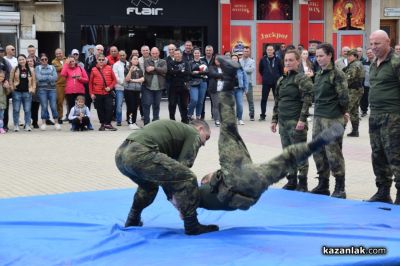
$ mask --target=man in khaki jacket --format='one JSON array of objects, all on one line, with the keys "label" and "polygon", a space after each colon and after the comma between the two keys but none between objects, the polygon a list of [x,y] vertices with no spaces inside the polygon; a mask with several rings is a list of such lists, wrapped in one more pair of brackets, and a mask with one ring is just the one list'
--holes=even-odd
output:
[{"label": "man in khaki jacket", "polygon": [[59,48],[55,49],[55,54],[56,58],[52,61],[52,65],[56,68],[57,74],[58,77],[56,81],[57,103],[57,111],[59,115],[58,118],[58,123],[61,124],[63,123],[62,116],[63,118],[63,108],[65,96],[65,90],[66,82],[65,78],[61,75],[61,71],[66,58],[63,51]]}]

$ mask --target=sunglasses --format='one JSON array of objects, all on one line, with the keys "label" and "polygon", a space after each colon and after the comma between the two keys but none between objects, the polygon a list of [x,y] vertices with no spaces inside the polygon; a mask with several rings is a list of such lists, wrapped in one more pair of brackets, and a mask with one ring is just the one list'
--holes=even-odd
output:
[{"label": "sunglasses", "polygon": [[48,61],[48,59],[46,58],[42,58],[39,60],[44,61]]},{"label": "sunglasses", "polygon": [[105,59],[98,59],[99,62],[101,62],[105,61]]},{"label": "sunglasses", "polygon": [[73,54],[74,56],[79,55],[78,53],[75,53]]}]

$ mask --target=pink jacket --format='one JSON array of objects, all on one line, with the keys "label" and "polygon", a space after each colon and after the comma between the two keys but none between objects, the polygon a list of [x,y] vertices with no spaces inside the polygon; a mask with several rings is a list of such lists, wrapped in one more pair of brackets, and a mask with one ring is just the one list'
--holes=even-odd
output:
[{"label": "pink jacket", "polygon": [[[66,78],[65,94],[85,94],[85,89],[84,84],[89,82],[87,81],[89,81],[86,71],[81,67],[77,65],[73,68],[71,68],[68,64],[64,64],[63,68],[60,74]],[[76,78],[73,77],[78,76],[82,77],[80,79]]]}]

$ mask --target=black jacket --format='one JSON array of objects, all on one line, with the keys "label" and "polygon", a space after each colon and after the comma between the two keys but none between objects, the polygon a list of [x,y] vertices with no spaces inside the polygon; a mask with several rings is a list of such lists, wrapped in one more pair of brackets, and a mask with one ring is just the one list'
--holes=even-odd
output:
[{"label": "black jacket", "polygon": [[170,61],[167,67],[168,67],[168,74],[170,82],[170,89],[173,88],[186,88],[186,83],[189,79],[190,71],[189,65],[186,61],[185,63],[183,60],[179,62],[175,61]]},{"label": "black jacket", "polygon": [[211,65],[208,70],[209,70],[208,75],[209,78],[208,89],[210,93],[216,93],[217,91],[217,84],[218,80],[222,80],[223,78],[223,74],[218,72],[218,70],[217,66],[213,65]]},{"label": "black jacket", "polygon": [[265,84],[270,85],[274,85],[276,84],[278,79],[283,75],[283,68],[281,62],[281,60],[275,56],[271,58],[268,58],[268,56],[263,56],[259,63],[259,72],[262,76],[262,83]]}]

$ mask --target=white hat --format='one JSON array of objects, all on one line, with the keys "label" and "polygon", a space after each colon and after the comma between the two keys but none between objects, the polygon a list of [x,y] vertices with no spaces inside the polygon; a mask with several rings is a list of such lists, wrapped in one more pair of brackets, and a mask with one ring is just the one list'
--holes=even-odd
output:
[{"label": "white hat", "polygon": [[71,53],[71,55],[77,54],[81,54],[79,52],[79,50],[75,49],[73,49]]}]

